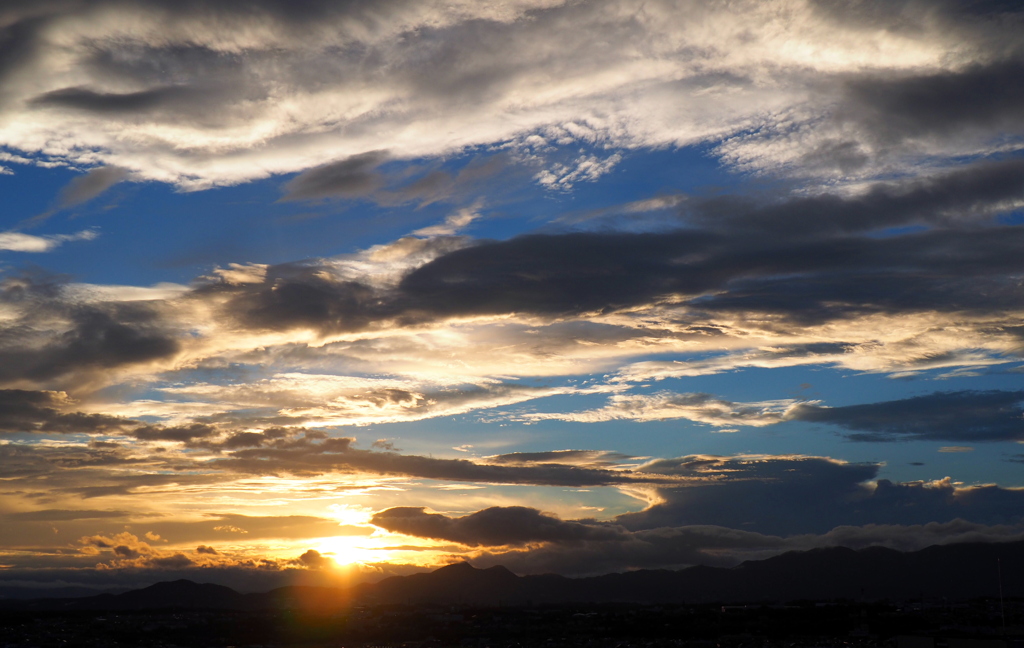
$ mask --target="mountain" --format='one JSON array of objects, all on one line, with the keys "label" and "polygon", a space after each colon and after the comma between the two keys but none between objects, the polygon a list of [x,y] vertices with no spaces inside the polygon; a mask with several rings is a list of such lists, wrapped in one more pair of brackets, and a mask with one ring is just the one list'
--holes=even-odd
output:
[{"label": "mountain", "polygon": [[520,577],[500,566],[477,570],[468,563],[452,564],[429,573],[392,577],[373,584],[362,584],[346,590],[314,587],[286,587],[259,594],[240,594],[226,587],[180,580],[117,595],[106,594],[84,598],[25,601],[0,601],[0,609],[126,610],[171,608],[237,610],[313,608],[320,609],[382,604],[487,606],[559,603],[698,603],[849,599],[858,600],[941,598],[956,600],[999,595],[999,568],[1005,597],[1024,597],[1024,542],[1007,543],[980,543],[934,546],[910,554],[877,547],[857,551],[840,547],[788,553],[763,560],[745,562],[733,568],[693,567],[679,571],[644,570],[584,578],[545,575]]},{"label": "mountain", "polygon": [[100,590],[95,588],[75,586],[53,587],[48,588],[17,586],[0,586],[0,600],[7,599],[22,599],[55,598],[73,598],[94,596],[104,593],[117,594],[129,591],[128,588],[108,588]]}]

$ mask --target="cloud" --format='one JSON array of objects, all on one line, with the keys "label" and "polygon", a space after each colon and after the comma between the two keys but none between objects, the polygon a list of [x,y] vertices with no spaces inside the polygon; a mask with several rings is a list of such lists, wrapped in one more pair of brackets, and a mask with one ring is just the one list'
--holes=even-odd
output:
[{"label": "cloud", "polygon": [[686,419],[696,422],[726,428],[737,425],[762,427],[775,424],[787,419],[788,413],[797,403],[793,400],[785,400],[749,403],[735,403],[702,393],[675,393],[662,391],[651,395],[631,394],[615,394],[609,397],[609,404],[603,408],[580,412],[528,413],[515,416],[520,420],[562,420],[582,422],[593,422],[615,420],[651,421],[656,420]]},{"label": "cloud", "polygon": [[40,236],[11,231],[0,232],[0,250],[33,253],[49,252],[65,242],[96,239],[97,233],[93,230],[85,230],[75,234],[65,235],[50,235]]},{"label": "cloud", "polygon": [[[495,241],[441,234],[427,238],[408,237],[349,255],[274,265],[233,265],[176,290],[84,288],[40,273],[4,277],[0,301],[9,334],[0,339],[0,379],[13,387],[25,385],[79,393],[133,377],[153,381],[160,371],[178,371],[181,379],[157,389],[181,402],[164,404],[171,428],[200,412],[224,422],[243,409],[253,426],[366,424],[431,418],[587,390],[517,384],[515,377],[619,370],[603,391],[623,391],[629,382],[675,375],[702,375],[751,366],[835,365],[858,371],[921,371],[946,367],[978,367],[1012,360],[1022,347],[1017,327],[1020,228],[999,222],[1018,197],[1024,177],[1017,161],[970,166],[930,180],[912,179],[875,184],[864,191],[743,204],[720,220],[735,219],[735,231],[712,221],[686,221],[712,208],[689,199],[669,230],[654,231],[560,231]],[[777,420],[789,405],[785,402],[733,403],[711,397],[616,394],[605,409],[587,416],[667,418],[684,415],[719,426]],[[243,382],[215,385],[201,378],[206,368],[225,363],[254,368]],[[790,218],[813,224],[815,212],[830,224],[764,235],[762,224]],[[653,352],[688,354],[686,362],[618,364]],[[928,229],[887,232],[884,227],[930,218]],[[948,207],[948,187],[956,187],[960,202]],[[444,359],[457,352],[464,362],[456,368]]]},{"label": "cloud", "polygon": [[[524,413],[510,415],[510,419],[524,421],[557,420],[592,422],[615,420],[644,421],[682,419],[720,427],[741,426],[763,427],[789,421],[830,424],[855,431],[846,435],[850,440],[871,442],[903,440],[948,441],[1018,441],[1024,438],[1024,392],[984,391],[940,392],[901,400],[834,407],[791,399],[756,403],[734,403],[703,393],[678,393],[663,391],[652,394],[615,394],[609,397],[609,404],[602,408],[577,412]],[[968,452],[974,448],[961,446],[944,446],[940,452]]]},{"label": "cloud", "polygon": [[575,183],[583,181],[592,182],[611,171],[622,159],[622,155],[616,153],[603,160],[594,155],[581,156],[572,161],[569,165],[557,164],[550,169],[546,169],[535,176],[537,182],[548,189],[566,191],[572,188]]},{"label": "cloud", "polygon": [[127,178],[129,172],[125,169],[114,166],[107,166],[92,169],[82,176],[74,178],[60,193],[58,200],[58,209],[65,209],[88,201],[98,196],[106,191],[111,187]]},{"label": "cloud", "polygon": [[859,549],[878,545],[902,551],[913,551],[937,544],[1012,541],[1024,537],[1024,527],[1021,523],[985,525],[959,519],[923,524],[887,524],[841,525],[819,534],[770,535],[751,530],[712,525],[688,525],[629,530],[614,521],[565,520],[524,507],[494,507],[460,517],[428,513],[423,508],[385,509],[374,516],[373,523],[387,530],[419,537],[457,542],[474,549],[468,554],[479,568],[501,564],[520,574],[558,573],[577,576],[651,568],[681,568],[697,564],[731,566],[745,560],[764,558],[787,551],[839,546]]},{"label": "cloud", "polygon": [[1014,82],[1024,71],[1024,62],[1017,60],[1000,60],[988,64],[974,63],[960,69],[920,75],[890,75],[852,79],[847,85],[844,106],[839,111],[840,120],[857,122],[879,140],[890,146],[903,140],[936,137],[964,136],[976,130],[992,138],[1005,131],[1018,132],[1024,124],[1021,112],[1024,107],[1024,91]]},{"label": "cloud", "polygon": [[629,471],[558,464],[497,465],[461,459],[445,459],[357,449],[352,447],[354,439],[329,436],[326,432],[306,430],[301,435],[268,440],[256,447],[234,450],[225,457],[207,462],[211,468],[254,474],[278,474],[313,475],[337,472],[351,472],[401,476],[425,479],[501,484],[528,484],[562,486],[610,485],[634,483],[657,483],[673,480],[668,477]]},{"label": "cloud", "polygon": [[872,183],[849,194],[829,192],[807,197],[791,196],[775,201],[740,199],[731,196],[689,201],[682,205],[684,218],[709,229],[731,231],[769,231],[775,236],[800,237],[868,232],[909,225],[938,226],[976,225],[989,221],[993,215],[1024,204],[1024,159],[1008,159],[996,162],[981,161],[917,178]]},{"label": "cloud", "polygon": [[[933,441],[1024,441],[1024,391],[980,391],[941,392],[894,401],[837,407],[825,407],[813,404],[798,404],[789,412],[790,419],[834,425],[853,431],[847,437],[856,441],[928,440]],[[952,448],[943,450],[949,452],[958,451]]]},{"label": "cloud", "polygon": [[88,414],[66,410],[73,409],[74,404],[64,392],[13,390],[0,390],[0,434],[11,434],[31,432],[68,434],[81,433],[108,433],[121,431],[132,422],[125,419],[101,414]]},{"label": "cloud", "polygon": [[322,555],[317,551],[313,549],[309,549],[292,562],[299,565],[312,569],[323,569],[335,566],[335,562],[331,559]]},{"label": "cloud", "polygon": [[1022,520],[1015,512],[1024,498],[1024,490],[994,486],[965,486],[954,484],[949,478],[933,482],[895,482],[877,478],[879,465],[847,463],[820,457],[712,457],[695,456],[654,461],[642,470],[675,476],[687,482],[685,486],[658,487],[648,496],[653,503],[643,511],[623,514],[615,521],[632,530],[695,524],[711,524],[777,535],[824,532],[841,525],[888,524],[923,524],[963,519],[982,524],[1019,524]]},{"label": "cloud", "polygon": [[557,450],[541,452],[517,452],[486,457],[487,462],[497,464],[529,465],[546,463],[576,465],[592,467],[614,466],[637,458],[631,456],[611,451],[579,450]]},{"label": "cloud", "polygon": [[[788,0],[721,5],[693,2],[603,0],[584,4],[539,0],[492,4],[390,1],[376,6],[308,1],[289,13],[273,2],[175,5],[157,1],[135,3],[127,10],[115,1],[71,1],[12,11],[0,41],[0,75],[7,89],[0,143],[38,155],[44,163],[121,166],[137,177],[199,188],[301,171],[387,147],[397,159],[414,159],[493,145],[524,148],[541,158],[550,147],[575,148],[580,142],[614,148],[662,147],[726,140],[716,151],[730,164],[785,172],[795,161],[825,150],[846,152],[840,174],[869,174],[914,167],[934,151],[950,157],[991,152],[1003,144],[991,135],[997,127],[1019,135],[1014,84],[1019,33],[1020,12],[964,12],[967,3],[906,4],[844,10]],[[603,163],[586,154],[554,175],[562,184],[601,172]],[[880,136],[895,124],[902,135],[886,141]],[[820,164],[811,171],[834,178],[834,169]],[[893,29],[892,24],[917,24],[917,30]]]},{"label": "cloud", "polygon": [[385,180],[374,170],[388,159],[387,151],[372,151],[349,157],[340,161],[311,169],[300,174],[287,184],[284,200],[304,200],[334,197],[362,197],[383,186]]},{"label": "cloud", "polygon": [[79,520],[90,520],[128,517],[133,514],[129,511],[76,509],[74,510],[45,509],[33,511],[24,511],[4,514],[5,518],[15,521],[24,522],[33,522],[37,521],[48,522]]},{"label": "cloud", "polygon": [[531,508],[516,506],[512,507],[493,507],[459,518],[453,519],[440,514],[427,513],[424,507],[403,507],[387,509],[374,515],[371,520],[373,524],[389,531],[434,539],[451,541],[470,546],[498,546],[503,545],[520,546],[525,544],[542,542],[577,543],[587,540],[604,540],[620,538],[624,535],[624,530],[611,525],[605,526],[568,521],[564,521]]},{"label": "cloud", "polygon": [[187,442],[211,437],[220,433],[217,428],[203,423],[194,423],[189,425],[168,427],[160,426],[143,426],[131,431],[131,436],[144,441],[168,441]]},{"label": "cloud", "polygon": [[176,334],[166,328],[166,321],[152,303],[137,301],[87,302],[66,293],[64,278],[29,274],[10,276],[0,279],[0,307],[8,314],[4,334],[0,339],[0,383],[27,380],[42,383],[55,378],[78,375],[83,380],[90,374],[106,372],[118,367],[169,359],[181,350]]}]

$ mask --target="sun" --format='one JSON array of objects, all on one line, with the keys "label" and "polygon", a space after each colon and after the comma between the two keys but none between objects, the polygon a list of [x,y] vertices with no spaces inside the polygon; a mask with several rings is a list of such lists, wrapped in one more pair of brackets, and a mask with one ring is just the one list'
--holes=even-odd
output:
[{"label": "sun", "polygon": [[364,563],[372,563],[387,562],[391,552],[373,547],[371,538],[364,536],[335,536],[319,539],[315,548],[323,555],[332,559],[340,566]]}]

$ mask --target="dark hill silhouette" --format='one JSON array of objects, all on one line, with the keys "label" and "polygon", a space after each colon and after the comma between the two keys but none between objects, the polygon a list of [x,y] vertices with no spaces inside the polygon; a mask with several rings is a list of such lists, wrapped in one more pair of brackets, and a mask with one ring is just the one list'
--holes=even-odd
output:
[{"label": "dark hill silhouette", "polygon": [[183,581],[169,582],[122,594],[69,599],[44,599],[32,601],[0,601],[0,608],[17,609],[111,610],[180,608],[234,610],[301,608],[342,608],[353,605],[456,605],[483,606],[555,603],[673,603],[752,602],[847,599],[860,600],[939,598],[954,600],[998,596],[997,560],[1001,561],[1004,594],[1008,597],[1024,597],[1024,542],[981,543],[934,546],[910,554],[877,547],[857,551],[840,547],[786,553],[764,560],[745,562],[733,568],[693,567],[679,571],[644,570],[585,578],[545,575],[518,577],[502,566],[479,570],[466,563],[456,563],[428,573],[392,577],[373,584],[362,584],[346,590],[314,587],[287,587],[260,594],[240,594],[227,587]]},{"label": "dark hill silhouette", "polygon": [[[242,609],[246,607],[246,597],[228,587],[214,584],[200,584],[185,579],[169,582],[161,582],[145,588],[116,595],[102,595],[93,598],[104,600],[104,609],[117,610],[128,610],[174,608],[199,609]],[[75,599],[84,603],[84,599]]]}]

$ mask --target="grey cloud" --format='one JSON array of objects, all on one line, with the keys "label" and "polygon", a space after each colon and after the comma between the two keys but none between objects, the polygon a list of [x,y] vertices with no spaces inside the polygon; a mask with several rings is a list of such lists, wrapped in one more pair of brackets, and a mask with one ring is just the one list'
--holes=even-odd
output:
[{"label": "grey cloud", "polygon": [[1024,525],[1020,524],[979,524],[957,518],[947,522],[932,522],[921,524],[868,524],[861,526],[839,526],[820,536],[797,537],[792,539],[795,545],[808,548],[816,546],[841,546],[858,549],[874,546],[882,546],[901,551],[916,551],[932,545],[967,542],[995,542],[1020,540],[1024,535]]},{"label": "grey cloud", "polygon": [[287,183],[284,200],[298,200],[334,197],[363,197],[384,185],[384,177],[375,169],[388,159],[387,151],[369,151],[329,164],[304,171]]},{"label": "grey cloud", "polygon": [[485,192],[493,199],[496,194],[500,194],[502,188],[489,181],[500,172],[502,181],[507,182],[509,175],[516,173],[509,155],[502,153],[474,157],[464,166],[453,173],[440,169],[434,169],[403,184],[401,177],[388,178],[389,187],[376,192],[371,198],[382,205],[397,205],[410,202],[417,202],[421,206],[441,201],[450,202],[474,192]]},{"label": "grey cloud", "polygon": [[627,533],[620,526],[564,521],[531,508],[518,506],[505,507],[493,507],[459,518],[453,518],[438,514],[427,513],[423,507],[401,507],[388,509],[375,514],[371,520],[373,524],[389,531],[441,540],[447,540],[470,546],[482,546],[521,545],[540,542],[578,543],[588,540],[600,540],[622,539]]},{"label": "grey cloud", "polygon": [[858,441],[928,440],[941,441],[1024,441],[1024,391],[961,391],[935,393],[901,400],[839,407],[824,407],[812,404],[799,404],[789,414],[790,419],[834,425],[853,431],[847,438]]},{"label": "grey cloud", "polygon": [[34,99],[31,103],[40,107],[62,107],[88,111],[103,114],[135,114],[151,110],[171,103],[184,102],[197,94],[190,89],[176,86],[169,86],[149,90],[127,93],[102,93],[79,87],[61,89],[49,92]]},{"label": "grey cloud", "polygon": [[128,176],[128,170],[115,166],[94,168],[84,175],[74,178],[61,192],[58,199],[59,208],[65,208],[86,202],[98,196]]}]

